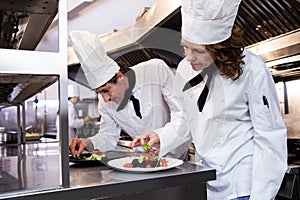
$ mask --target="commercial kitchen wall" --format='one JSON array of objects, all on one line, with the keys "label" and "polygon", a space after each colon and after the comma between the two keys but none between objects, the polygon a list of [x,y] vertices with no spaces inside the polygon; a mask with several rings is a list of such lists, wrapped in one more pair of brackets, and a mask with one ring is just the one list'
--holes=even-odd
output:
[{"label": "commercial kitchen wall", "polygon": [[[300,80],[294,80],[296,81],[292,81],[286,82],[287,94],[287,102],[284,102],[284,96],[283,83],[280,83],[276,84],[280,105],[280,109],[283,116],[284,121],[287,127],[288,134],[288,138],[291,139],[300,139],[300,122],[299,124],[300,118],[300,101],[299,103],[300,95],[299,88]],[[284,103],[288,103],[288,113],[284,115]]]},{"label": "commercial kitchen wall", "polygon": [[[59,102],[58,99],[58,83],[55,83],[43,91],[30,98],[25,102],[26,117],[26,126],[32,126],[32,131],[36,131],[41,132],[41,127],[45,119],[46,123],[48,132],[56,132],[56,116],[58,109]],[[80,101],[78,105],[78,116],[83,117],[87,115],[91,116],[93,118],[99,117],[97,106],[97,100],[96,94],[89,89],[74,82],[70,80],[68,82],[79,86],[80,92]],[[11,106],[0,110],[0,126],[6,127],[6,130],[13,131],[17,130],[17,106]],[[35,103],[35,98],[37,98],[39,102]],[[95,103],[90,102],[94,99]],[[89,103],[85,103],[87,99]]]}]

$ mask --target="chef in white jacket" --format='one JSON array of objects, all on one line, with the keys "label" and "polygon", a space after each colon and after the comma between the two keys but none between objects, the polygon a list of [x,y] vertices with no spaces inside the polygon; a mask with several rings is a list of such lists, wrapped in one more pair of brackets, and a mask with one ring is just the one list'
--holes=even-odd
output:
[{"label": "chef in white jacket", "polygon": [[75,105],[78,103],[80,94],[79,92],[79,88],[78,86],[73,84],[69,84],[68,87],[68,111],[69,135],[69,141],[74,138],[78,138],[79,137],[77,129],[83,127],[86,122],[90,121],[90,117],[88,116],[87,116],[84,118],[78,118],[77,112],[75,108]]},{"label": "chef in white jacket", "polygon": [[[280,114],[275,86],[271,75],[263,60],[258,56],[244,50],[240,28],[233,26],[240,0],[217,1],[193,0],[184,0],[182,6],[182,45],[186,56],[180,63],[177,69],[174,88],[181,97],[187,110],[191,133],[190,137],[182,137],[174,138],[170,135],[143,134],[134,139],[131,146],[134,147],[144,143],[155,144],[160,144],[160,156],[171,150],[182,142],[188,141],[191,137],[195,146],[195,162],[216,169],[217,176],[216,180],[207,182],[208,200],[269,200],[274,199],[278,191],[287,168],[287,143],[286,128]],[[166,141],[171,142],[171,145],[164,145]]]},{"label": "chef in white jacket", "polygon": [[[173,136],[188,134],[188,130],[179,100],[172,89],[174,79],[174,75],[165,62],[159,59],[153,59],[138,64],[129,68],[123,65],[117,63],[108,57],[99,39],[95,34],[85,31],[72,31],[70,35],[73,45],[74,50],[80,62],[90,87],[98,93],[99,103],[99,113],[101,117],[99,132],[94,136],[87,139],[73,139],[70,145],[70,152],[75,156],[80,154],[84,148],[90,150],[97,149],[104,152],[115,149],[122,129],[133,138],[145,132],[154,132],[161,135],[171,132]],[[190,143],[188,142],[175,151],[169,151],[168,156],[185,158]],[[76,147],[80,148],[75,152]]]}]

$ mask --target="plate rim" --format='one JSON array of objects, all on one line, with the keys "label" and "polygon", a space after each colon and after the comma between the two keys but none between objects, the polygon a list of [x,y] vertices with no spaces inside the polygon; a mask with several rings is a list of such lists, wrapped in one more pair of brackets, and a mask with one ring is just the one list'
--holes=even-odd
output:
[{"label": "plate rim", "polygon": [[112,162],[121,161],[119,160],[124,160],[124,164],[125,163],[125,159],[131,159],[139,158],[139,156],[131,156],[129,157],[124,157],[111,160],[107,162],[108,166],[114,169],[121,171],[137,173],[141,173],[156,172],[171,169],[179,166],[183,164],[184,162],[185,161],[176,158],[166,157],[161,157],[159,158],[164,158],[168,160],[166,161],[178,162],[174,165],[173,165],[166,167],[147,168],[126,168],[122,166],[120,166],[112,165]]}]

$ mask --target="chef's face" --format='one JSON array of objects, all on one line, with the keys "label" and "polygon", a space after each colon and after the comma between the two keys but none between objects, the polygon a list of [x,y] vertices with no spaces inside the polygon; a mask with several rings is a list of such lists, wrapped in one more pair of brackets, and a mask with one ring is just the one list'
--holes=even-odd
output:
[{"label": "chef's face", "polygon": [[118,77],[116,83],[111,83],[109,82],[107,83],[103,86],[96,89],[96,92],[100,94],[105,102],[112,101],[118,104],[121,103],[121,102],[124,97],[125,92],[128,87],[127,88],[126,76],[120,72],[119,73],[118,71],[117,76]]},{"label": "chef's face", "polygon": [[79,97],[73,97],[69,98],[69,101],[73,103],[73,104],[77,104],[79,100]]},{"label": "chef's face", "polygon": [[198,71],[203,69],[209,66],[214,61],[213,56],[210,52],[208,52],[205,45],[195,44],[182,39],[181,44],[182,45],[184,49],[184,53],[187,59],[190,63],[192,67],[193,70]]}]

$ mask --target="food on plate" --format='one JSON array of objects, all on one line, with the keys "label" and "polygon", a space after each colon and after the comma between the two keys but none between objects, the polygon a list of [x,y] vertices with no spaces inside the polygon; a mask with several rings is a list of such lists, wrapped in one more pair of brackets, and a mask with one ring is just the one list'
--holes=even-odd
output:
[{"label": "food on plate", "polygon": [[94,154],[98,156],[99,157],[105,157],[105,154],[101,151],[97,149],[96,149],[92,151],[92,154]]},{"label": "food on plate", "polygon": [[106,156],[103,152],[99,151],[93,151],[91,155],[89,156],[85,155],[81,155],[76,158],[76,159],[80,160],[83,159],[89,161],[93,161],[98,160]]},{"label": "food on plate", "polygon": [[131,163],[125,163],[123,166],[123,167],[128,168],[151,168],[162,167],[166,167],[168,166],[166,158],[161,158],[157,156],[148,155],[146,156],[141,156],[137,158],[133,159]]}]

